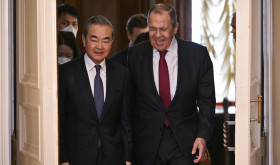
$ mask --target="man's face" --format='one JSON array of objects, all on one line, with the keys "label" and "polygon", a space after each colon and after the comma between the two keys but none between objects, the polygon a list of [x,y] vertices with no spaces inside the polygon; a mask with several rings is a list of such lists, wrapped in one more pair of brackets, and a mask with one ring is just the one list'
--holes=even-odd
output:
[{"label": "man's face", "polygon": [[57,26],[58,30],[61,30],[69,26],[70,25],[72,25],[77,31],[78,29],[78,22],[76,17],[71,15],[68,13],[62,13],[58,19],[57,22]]},{"label": "man's face", "polygon": [[231,22],[231,26],[232,28],[231,33],[233,33],[233,37],[236,42],[236,14],[235,14],[232,19]]},{"label": "man's face", "polygon": [[168,49],[174,36],[177,32],[178,28],[178,23],[173,27],[171,24],[171,19],[167,11],[162,11],[162,13],[161,14],[153,12],[150,14],[149,19],[149,33],[150,41],[152,46],[159,51],[163,51]]},{"label": "man's face", "polygon": [[101,25],[93,24],[91,25],[90,25],[87,36],[82,35],[83,44],[85,48],[86,52],[91,60],[96,64],[100,64],[109,54],[112,46],[113,40],[111,27],[107,25]]},{"label": "man's face", "polygon": [[133,34],[131,34],[128,32],[127,31],[128,39],[133,43],[136,37],[140,34],[146,32],[148,32],[148,27],[144,28],[135,27],[134,29],[133,27]]}]

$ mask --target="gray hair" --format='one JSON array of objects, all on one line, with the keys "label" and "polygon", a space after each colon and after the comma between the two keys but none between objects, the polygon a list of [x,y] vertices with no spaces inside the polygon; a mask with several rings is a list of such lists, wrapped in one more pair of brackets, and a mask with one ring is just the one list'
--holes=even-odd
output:
[{"label": "gray hair", "polygon": [[92,16],[91,19],[90,17],[84,27],[83,33],[84,37],[86,37],[88,32],[88,30],[91,24],[92,26],[92,24],[99,25],[106,25],[110,27],[112,31],[112,38],[114,38],[114,30],[113,26],[109,20],[106,17],[99,15],[95,16]]},{"label": "gray hair", "polygon": [[169,4],[165,4],[159,3],[160,4],[156,4],[151,7],[148,12],[148,16],[146,17],[148,17],[147,21],[149,25],[149,18],[151,13],[154,12],[158,14],[162,14],[162,11],[167,11],[170,17],[171,21],[171,25],[174,27],[176,25],[177,21],[177,17],[176,12],[174,7]]}]

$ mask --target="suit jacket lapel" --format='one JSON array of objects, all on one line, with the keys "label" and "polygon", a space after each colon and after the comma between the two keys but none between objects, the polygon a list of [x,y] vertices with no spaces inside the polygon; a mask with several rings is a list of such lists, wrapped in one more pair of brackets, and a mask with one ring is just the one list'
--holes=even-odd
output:
[{"label": "suit jacket lapel", "polygon": [[92,114],[95,120],[98,120],[97,114],[95,106],[95,102],[93,97],[91,88],[90,83],[88,76],[87,70],[85,65],[84,56],[83,56],[79,59],[79,65],[77,69],[76,69],[78,73],[77,75],[78,75],[81,82],[81,86],[83,87],[84,98],[88,104],[88,109],[90,112],[88,113]]},{"label": "suit jacket lapel", "polygon": [[158,106],[162,109],[164,109],[164,107],[162,103],[158,92],[156,87],[154,79],[153,62],[153,48],[150,44],[150,47],[146,50],[148,51],[143,53],[149,57],[145,57],[145,58],[147,61],[147,70],[148,68],[147,74],[148,78],[146,79],[151,86],[152,87],[152,91],[151,92],[152,98],[155,98],[157,103],[158,103]]},{"label": "suit jacket lapel", "polygon": [[178,67],[177,84],[175,93],[174,97],[171,102],[167,110],[168,112],[176,102],[177,99],[183,97],[181,96],[185,93],[184,92],[187,85],[185,84],[188,83],[187,79],[189,79],[189,74],[190,73],[186,72],[190,70],[190,65],[192,64],[188,63],[192,60],[188,59],[188,51],[186,51],[187,48],[183,44],[180,39],[175,38],[177,39],[178,47]]},{"label": "suit jacket lapel", "polygon": [[101,114],[100,121],[100,123],[109,109],[109,107],[111,100],[113,96],[112,87],[113,89],[114,81],[118,80],[119,79],[113,77],[117,75],[113,72],[115,71],[113,67],[110,62],[106,59],[105,58],[106,66],[106,98],[105,100],[103,109]]}]

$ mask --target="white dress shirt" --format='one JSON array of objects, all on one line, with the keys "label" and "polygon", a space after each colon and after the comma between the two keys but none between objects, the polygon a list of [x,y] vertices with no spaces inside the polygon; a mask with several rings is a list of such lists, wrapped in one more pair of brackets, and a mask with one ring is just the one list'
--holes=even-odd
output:
[{"label": "white dress shirt", "polygon": [[[89,79],[92,92],[94,98],[94,81],[96,74],[96,70],[95,66],[96,64],[88,57],[87,53],[85,53],[84,58],[87,71]],[[105,59],[99,64],[101,67],[100,71],[100,75],[103,85],[104,97],[104,101],[105,103],[106,93],[106,66]]]},{"label": "white dress shirt", "polygon": [[[176,91],[177,83],[178,64],[178,46],[177,41],[175,37],[173,37],[170,47],[167,50],[167,54],[165,55],[165,59],[167,63],[169,76],[170,88],[171,100],[173,99]],[[153,68],[155,85],[158,92],[159,94],[159,62],[160,56],[159,51],[157,51],[154,47],[153,49]]]}]

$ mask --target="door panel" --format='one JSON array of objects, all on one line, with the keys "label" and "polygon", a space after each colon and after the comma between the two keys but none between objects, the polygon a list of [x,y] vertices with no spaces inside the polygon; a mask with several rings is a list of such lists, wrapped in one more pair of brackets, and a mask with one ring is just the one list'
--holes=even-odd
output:
[{"label": "door panel", "polygon": [[[17,55],[17,75],[18,81],[17,85],[18,93],[17,92],[18,100],[18,104],[17,108],[18,112],[18,120],[17,118],[18,126],[18,133],[17,131],[18,139],[18,146],[19,150],[18,154],[18,162],[22,162],[31,163],[31,159],[33,163],[38,164],[40,161],[41,152],[39,150],[39,137],[40,133],[39,126],[39,120],[38,115],[40,107],[40,88],[38,70],[39,56],[37,56],[38,52],[37,37],[37,1],[31,2],[31,0],[17,2],[18,8],[18,15],[17,30],[18,34]],[[27,10],[29,6],[31,10]]]},{"label": "door panel", "polygon": [[56,1],[52,0],[17,0],[16,3],[16,60],[17,66],[16,70],[17,80],[17,103],[16,107],[17,111],[17,164],[24,165],[39,165],[58,164],[58,140],[57,134],[58,130],[57,119],[57,81],[56,34]]},{"label": "door panel", "polygon": [[236,57],[236,143],[236,156],[235,158],[236,164],[261,165],[261,124],[255,119],[258,119],[258,109],[261,108],[256,100],[258,99],[258,95],[261,94],[261,34],[261,0],[244,0],[242,1],[237,1],[237,37],[236,46],[237,50]]},{"label": "door panel", "polygon": [[[251,37],[251,77],[250,98],[256,100],[258,95],[261,94],[261,40],[261,36],[262,32],[261,31],[261,0],[254,0],[251,5],[252,17],[251,22],[252,26]],[[255,120],[251,122],[250,123],[250,129],[251,151],[251,155],[250,161],[251,159],[251,165],[260,165],[261,163],[261,123]],[[261,110],[260,104],[257,103],[259,102],[251,102],[250,115],[250,119],[258,119],[258,111]]]}]

